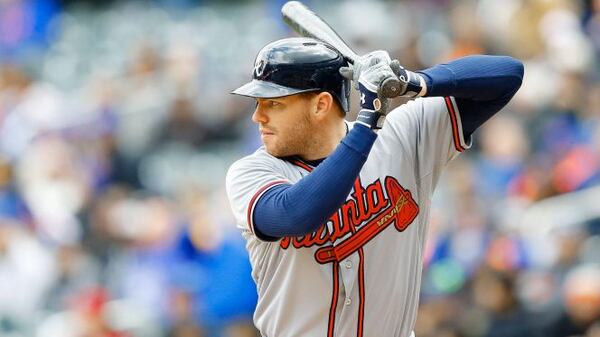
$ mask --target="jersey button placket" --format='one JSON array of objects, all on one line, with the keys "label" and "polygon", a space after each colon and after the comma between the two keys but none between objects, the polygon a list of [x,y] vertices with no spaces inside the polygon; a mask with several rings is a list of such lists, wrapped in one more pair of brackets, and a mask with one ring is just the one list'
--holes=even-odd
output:
[{"label": "jersey button placket", "polygon": [[348,260],[347,261],[346,259],[345,264],[346,269],[351,269],[352,267],[352,261]]},{"label": "jersey button placket", "polygon": [[346,299],[344,304],[347,306],[351,305],[352,301],[351,298],[348,298]]}]

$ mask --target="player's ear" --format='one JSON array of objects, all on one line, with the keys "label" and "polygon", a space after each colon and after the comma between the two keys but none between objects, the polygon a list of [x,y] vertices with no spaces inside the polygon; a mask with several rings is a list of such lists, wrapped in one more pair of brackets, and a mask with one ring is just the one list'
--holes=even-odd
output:
[{"label": "player's ear", "polygon": [[320,92],[314,97],[315,117],[320,120],[326,117],[333,110],[334,100],[332,95],[328,92]]}]

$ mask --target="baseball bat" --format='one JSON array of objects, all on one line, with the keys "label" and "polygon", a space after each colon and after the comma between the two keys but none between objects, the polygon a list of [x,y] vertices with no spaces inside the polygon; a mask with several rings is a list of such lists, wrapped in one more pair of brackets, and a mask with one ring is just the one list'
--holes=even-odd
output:
[{"label": "baseball bat", "polygon": [[[283,5],[281,10],[284,22],[290,26],[295,31],[302,36],[314,38],[324,42],[337,49],[352,65],[359,57],[337,33],[335,30],[320,17],[304,5],[298,1],[289,1]],[[400,93],[401,85],[399,80],[393,76],[384,80],[380,86],[380,95],[387,98],[397,97]]]}]

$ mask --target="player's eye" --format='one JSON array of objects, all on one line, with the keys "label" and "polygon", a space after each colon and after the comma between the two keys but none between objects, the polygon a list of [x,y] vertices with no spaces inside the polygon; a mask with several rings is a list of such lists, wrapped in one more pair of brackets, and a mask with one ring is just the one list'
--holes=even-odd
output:
[{"label": "player's eye", "polygon": [[261,101],[257,100],[256,103],[255,109],[261,106],[264,108],[276,108],[278,109],[282,107],[283,105],[283,103],[278,101],[272,100],[263,100]]}]

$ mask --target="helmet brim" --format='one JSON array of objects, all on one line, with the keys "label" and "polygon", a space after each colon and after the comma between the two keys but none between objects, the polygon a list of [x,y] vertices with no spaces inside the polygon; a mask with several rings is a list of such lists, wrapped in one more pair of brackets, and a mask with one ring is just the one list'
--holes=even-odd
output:
[{"label": "helmet brim", "polygon": [[270,82],[255,79],[250,82],[238,88],[230,93],[233,94],[247,97],[258,98],[275,98],[288,96],[301,93],[315,91],[319,91],[319,89],[298,89],[287,87]]}]

